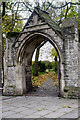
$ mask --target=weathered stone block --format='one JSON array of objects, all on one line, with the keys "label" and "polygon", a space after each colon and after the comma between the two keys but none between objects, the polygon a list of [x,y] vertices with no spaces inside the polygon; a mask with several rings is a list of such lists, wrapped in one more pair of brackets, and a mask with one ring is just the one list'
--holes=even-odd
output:
[{"label": "weathered stone block", "polygon": [[73,98],[78,98],[79,87],[73,87],[75,86],[71,87],[65,87],[64,90],[65,94],[66,92],[66,97]]}]

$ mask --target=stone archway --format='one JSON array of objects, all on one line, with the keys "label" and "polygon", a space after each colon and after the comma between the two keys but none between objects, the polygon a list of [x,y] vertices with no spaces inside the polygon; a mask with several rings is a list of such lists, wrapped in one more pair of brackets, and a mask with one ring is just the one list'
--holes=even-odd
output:
[{"label": "stone archway", "polygon": [[[47,39],[47,41],[49,41],[57,51],[59,56],[60,67],[58,68],[60,68],[59,71],[59,85],[60,93],[63,94],[63,89],[65,85],[65,82],[63,81],[64,79],[63,80],[64,73],[63,69],[62,58],[63,58],[61,52],[58,47],[57,43],[55,43],[55,42],[51,37],[46,34],[46,35],[42,33],[34,33],[32,36],[32,33],[28,39],[30,40],[25,40],[25,43],[23,42],[20,47],[18,52],[17,53],[17,65],[18,63],[20,67],[20,65],[23,66],[24,72],[26,67],[26,72],[24,76],[23,74],[21,78],[24,78],[24,81],[26,81],[25,85],[24,82],[23,83],[23,88],[25,88],[24,93],[26,93],[26,91],[30,91],[32,88],[32,65],[31,60],[32,62],[32,56],[34,52],[34,51],[39,44]],[[23,79],[21,80],[23,81]],[[19,75],[19,72],[18,73]]]},{"label": "stone archway", "polygon": [[[78,35],[78,31],[76,22],[75,18],[71,18],[63,21],[61,29],[50,17],[49,14],[44,11],[40,10],[39,8],[35,8],[32,14],[27,22],[24,27],[22,31],[16,39],[16,33],[15,35],[7,37],[7,45],[5,54],[4,59],[4,95],[22,95],[26,93],[26,91],[30,90],[32,88],[32,84],[31,80],[32,72],[31,59],[34,51],[39,44],[44,41],[47,40],[55,47],[58,53],[60,61],[60,71],[59,69],[60,76],[59,80],[60,84],[60,94],[63,96],[69,97],[70,96],[77,97],[78,95],[78,79],[79,81],[78,74],[78,64],[79,66],[78,57]],[[26,74],[25,71],[25,66],[26,68]],[[26,85],[26,80],[27,82],[27,88]]]}]

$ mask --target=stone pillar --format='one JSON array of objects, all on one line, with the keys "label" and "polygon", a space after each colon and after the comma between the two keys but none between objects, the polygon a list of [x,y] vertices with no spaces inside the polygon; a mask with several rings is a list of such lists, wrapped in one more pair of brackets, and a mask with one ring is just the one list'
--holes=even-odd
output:
[{"label": "stone pillar", "polygon": [[6,49],[4,57],[4,87],[3,94],[6,95],[22,95],[23,94],[23,90],[22,81],[23,79],[22,77],[23,73],[22,75],[23,69],[22,64],[18,65],[20,64],[15,64],[15,50],[12,46],[14,43],[16,39],[16,38],[12,36],[6,39]]},{"label": "stone pillar", "polygon": [[[80,98],[80,41],[79,44],[78,51],[79,49],[78,53],[79,61],[78,71],[79,69],[78,73],[79,77],[78,75],[78,80],[79,92],[78,90],[79,100]],[[79,38],[80,40],[80,35]]]},{"label": "stone pillar", "polygon": [[15,72],[14,58],[14,54],[13,51],[12,46],[15,40],[15,37],[11,38],[7,38],[6,41],[6,49],[4,57],[4,91],[3,91],[5,95],[10,95],[15,93],[16,83],[15,79],[16,81]]},{"label": "stone pillar", "polygon": [[64,75],[65,83],[65,87],[64,91],[68,97],[78,97],[78,64],[79,66],[78,59],[78,32],[77,23],[75,18],[70,18],[65,20],[64,20],[62,24],[62,27],[65,40],[64,41],[64,47],[65,51],[64,62],[65,63],[64,66]]},{"label": "stone pillar", "polygon": [[15,86],[16,84],[15,95],[24,95],[22,94],[26,93],[26,88],[25,75],[25,68],[23,64],[18,63],[17,65],[16,63],[15,70],[15,74],[16,80],[15,78],[16,81]]},{"label": "stone pillar", "polygon": [[6,49],[4,57],[4,92],[3,90],[5,96],[6,95],[22,95],[27,93],[27,92],[32,90],[32,65],[31,58],[28,57],[27,59],[25,56],[25,63],[23,59],[22,63],[21,61],[18,61],[17,63],[16,58],[16,52],[17,52],[15,48],[13,47],[12,47],[15,42],[16,38],[12,36],[6,39]]}]

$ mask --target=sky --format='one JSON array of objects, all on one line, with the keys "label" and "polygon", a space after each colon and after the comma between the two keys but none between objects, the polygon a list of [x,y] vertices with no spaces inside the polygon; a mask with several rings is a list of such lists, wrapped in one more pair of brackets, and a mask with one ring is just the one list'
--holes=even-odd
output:
[{"label": "sky", "polygon": [[[39,57],[39,62],[40,60],[43,61],[52,61],[50,62],[54,61],[54,57],[51,57],[50,52],[52,50],[53,46],[50,42],[45,43],[42,47],[41,46]],[[33,56],[32,61],[35,61],[35,55],[36,51],[35,51]]]},{"label": "sky", "polygon": [[34,2],[39,2],[40,3],[44,1],[54,1],[52,2],[56,4],[56,2],[66,2],[64,1],[69,2],[76,2],[74,1],[78,2],[78,0],[29,0],[27,1]]}]

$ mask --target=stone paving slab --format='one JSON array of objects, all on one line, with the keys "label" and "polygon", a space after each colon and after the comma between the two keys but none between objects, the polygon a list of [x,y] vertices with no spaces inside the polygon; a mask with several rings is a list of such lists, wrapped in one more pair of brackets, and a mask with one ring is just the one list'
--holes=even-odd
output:
[{"label": "stone paving slab", "polygon": [[78,118],[78,100],[76,99],[65,99],[63,98],[59,99],[59,97],[42,97],[32,96],[28,96],[24,97],[26,96],[11,97],[8,99],[7,97],[3,96],[2,105],[2,118]]},{"label": "stone paving slab", "polygon": [[73,110],[69,113],[62,116],[61,118],[78,118],[78,109],[74,109],[76,110]]}]

